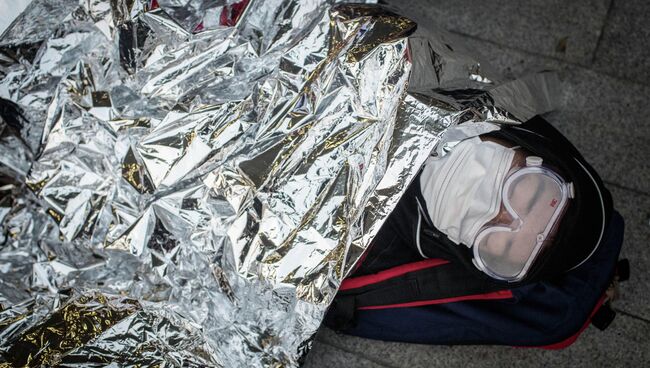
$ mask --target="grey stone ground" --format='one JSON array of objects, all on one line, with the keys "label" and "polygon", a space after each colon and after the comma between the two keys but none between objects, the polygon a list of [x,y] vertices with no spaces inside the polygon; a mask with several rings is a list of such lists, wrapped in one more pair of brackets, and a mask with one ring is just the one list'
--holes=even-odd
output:
[{"label": "grey stone ground", "polygon": [[517,366],[540,367],[544,366],[599,367],[642,367],[650,365],[650,271],[650,169],[650,3],[646,0],[488,0],[391,0],[391,4],[402,9],[402,13],[422,22],[428,22],[451,31],[497,70],[510,77],[518,77],[537,70],[551,69],[559,71],[563,89],[563,103],[560,109],[545,116],[572,140],[590,162],[600,173],[613,195],[616,207],[626,219],[626,232],[622,255],[630,259],[632,267],[632,280],[621,285],[621,296],[614,304],[619,314],[608,330],[602,332],[592,327],[588,328],[574,345],[561,351],[478,346],[462,347],[430,346],[384,342],[339,335],[325,328],[321,330],[305,365],[310,368],[339,366],[344,367],[428,367],[443,366],[486,367]]}]

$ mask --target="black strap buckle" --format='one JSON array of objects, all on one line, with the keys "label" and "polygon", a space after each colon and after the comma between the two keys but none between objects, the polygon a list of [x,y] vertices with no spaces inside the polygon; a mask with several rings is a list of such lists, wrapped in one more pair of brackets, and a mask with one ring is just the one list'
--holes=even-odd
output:
[{"label": "black strap buckle", "polygon": [[616,315],[616,312],[607,304],[603,304],[591,318],[591,323],[600,330],[602,331],[609,327]]}]

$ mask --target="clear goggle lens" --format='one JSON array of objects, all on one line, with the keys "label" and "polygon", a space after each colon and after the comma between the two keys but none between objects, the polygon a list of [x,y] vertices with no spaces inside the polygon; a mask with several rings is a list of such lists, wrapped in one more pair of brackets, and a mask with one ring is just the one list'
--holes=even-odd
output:
[{"label": "clear goggle lens", "polygon": [[480,269],[492,277],[502,280],[513,281],[518,281],[525,277],[533,262],[541,254],[567,205],[569,195],[567,185],[556,173],[549,169],[541,166],[521,168],[508,177],[503,185],[502,196],[502,202],[512,221],[508,224],[502,223],[484,227],[478,234],[474,243],[474,261]]}]

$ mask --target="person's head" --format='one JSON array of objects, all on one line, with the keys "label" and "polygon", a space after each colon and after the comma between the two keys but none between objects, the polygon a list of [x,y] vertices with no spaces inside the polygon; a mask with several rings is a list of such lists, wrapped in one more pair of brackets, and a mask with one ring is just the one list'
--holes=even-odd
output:
[{"label": "person's head", "polygon": [[570,200],[570,187],[557,170],[544,163],[544,159],[506,140],[484,137],[464,140],[443,158],[431,158],[425,166],[421,178],[422,194],[426,201],[426,207],[434,226],[454,242],[470,247],[473,253],[473,263],[483,272],[496,279],[510,281],[518,281],[525,277],[529,269],[548,247],[552,246],[556,229]]}]

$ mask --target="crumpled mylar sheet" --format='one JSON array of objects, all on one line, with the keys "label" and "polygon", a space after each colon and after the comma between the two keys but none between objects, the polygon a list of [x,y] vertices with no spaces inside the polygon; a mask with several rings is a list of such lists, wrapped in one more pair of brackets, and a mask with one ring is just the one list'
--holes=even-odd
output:
[{"label": "crumpled mylar sheet", "polygon": [[350,270],[438,141],[460,123],[483,122],[515,124],[546,106],[550,92],[544,73],[506,84],[484,74],[479,63],[458,53],[442,33],[416,31],[416,23],[374,5],[344,5],[324,0],[157,0],[34,0],[0,38],[0,366],[144,366],[291,367],[300,364],[344,275]]}]

